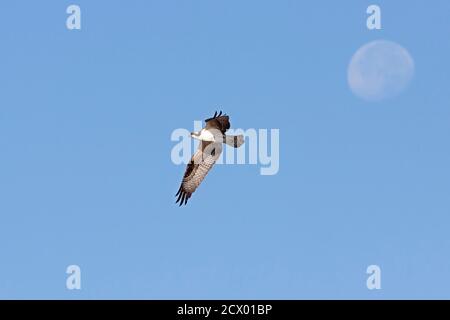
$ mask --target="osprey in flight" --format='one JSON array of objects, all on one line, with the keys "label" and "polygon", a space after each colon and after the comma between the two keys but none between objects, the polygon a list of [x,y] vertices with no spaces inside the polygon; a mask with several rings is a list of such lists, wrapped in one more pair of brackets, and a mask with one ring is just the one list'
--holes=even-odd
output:
[{"label": "osprey in flight", "polygon": [[205,120],[206,126],[198,132],[192,132],[190,137],[200,140],[199,146],[189,163],[184,174],[181,185],[176,195],[177,199],[176,201],[179,205],[186,204],[188,200],[203,180],[220,156],[222,151],[222,143],[225,143],[235,148],[239,147],[244,143],[244,139],[243,135],[230,136],[225,133],[230,127],[229,117],[220,111],[219,115],[216,111],[213,117]]}]

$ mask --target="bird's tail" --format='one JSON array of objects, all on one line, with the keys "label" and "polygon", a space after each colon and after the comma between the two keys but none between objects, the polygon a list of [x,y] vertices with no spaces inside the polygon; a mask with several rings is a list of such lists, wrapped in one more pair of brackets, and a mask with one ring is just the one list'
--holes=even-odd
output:
[{"label": "bird's tail", "polygon": [[225,138],[225,142],[226,144],[235,148],[237,148],[244,144],[245,140],[243,135],[226,135]]}]

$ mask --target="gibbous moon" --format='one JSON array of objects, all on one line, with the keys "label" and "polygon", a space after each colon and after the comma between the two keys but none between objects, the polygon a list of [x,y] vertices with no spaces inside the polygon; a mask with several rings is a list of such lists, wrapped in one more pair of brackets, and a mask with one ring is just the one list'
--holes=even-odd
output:
[{"label": "gibbous moon", "polygon": [[353,93],[357,96],[367,101],[378,101],[398,95],[407,87],[414,75],[414,62],[408,51],[397,43],[384,40],[378,40],[369,43],[358,49],[351,59],[348,69],[348,83]]}]

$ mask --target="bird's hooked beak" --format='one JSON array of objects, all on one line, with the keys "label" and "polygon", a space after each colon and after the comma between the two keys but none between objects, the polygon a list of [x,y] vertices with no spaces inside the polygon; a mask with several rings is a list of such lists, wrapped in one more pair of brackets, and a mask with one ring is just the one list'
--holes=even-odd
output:
[{"label": "bird's hooked beak", "polygon": [[194,132],[196,131],[192,132],[191,133],[191,137],[196,138],[200,136],[200,132]]}]

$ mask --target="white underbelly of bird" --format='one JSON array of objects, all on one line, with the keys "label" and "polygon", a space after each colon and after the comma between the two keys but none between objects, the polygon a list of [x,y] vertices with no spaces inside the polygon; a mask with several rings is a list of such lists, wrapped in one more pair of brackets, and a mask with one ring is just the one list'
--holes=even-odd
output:
[{"label": "white underbelly of bird", "polygon": [[208,142],[218,142],[225,143],[230,146],[235,147],[240,147],[244,142],[244,136],[242,135],[228,135],[219,133],[213,134],[213,130],[203,129],[201,131],[197,132],[193,132],[191,133],[191,137],[198,140]]}]

